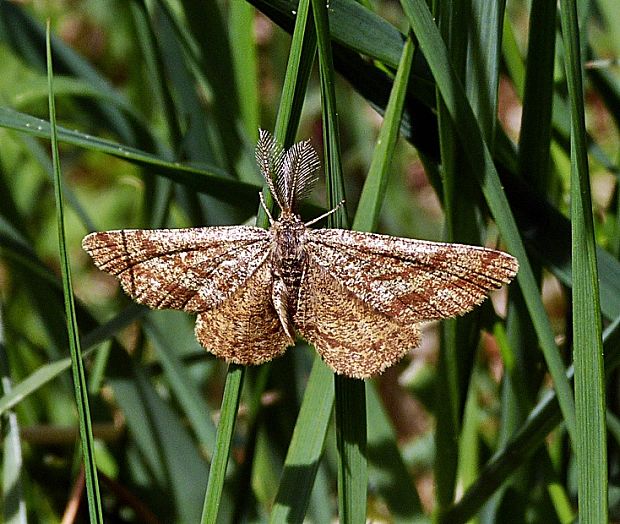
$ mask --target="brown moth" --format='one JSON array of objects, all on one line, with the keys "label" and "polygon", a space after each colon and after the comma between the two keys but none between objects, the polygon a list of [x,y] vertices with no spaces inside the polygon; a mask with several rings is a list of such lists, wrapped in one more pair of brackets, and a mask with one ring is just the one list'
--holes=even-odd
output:
[{"label": "brown moth", "polygon": [[482,302],[489,291],[511,281],[518,269],[517,259],[503,252],[474,246],[423,241],[338,229],[312,229],[308,227],[326,215],[304,224],[296,213],[297,203],[309,193],[318,176],[319,159],[309,141],[299,142],[286,151],[263,129],[256,147],[256,160],[281,214],[276,221],[269,213],[270,229],[242,226],[96,232],[85,237],[82,245],[100,269],[118,277],[125,292],[138,302],[153,308],[174,308],[197,314],[195,334],[202,347],[229,362],[247,365],[268,362],[294,344],[297,332],[313,345],[327,364],[337,373],[357,378],[370,378],[394,364],[420,343],[420,322],[463,315]]}]

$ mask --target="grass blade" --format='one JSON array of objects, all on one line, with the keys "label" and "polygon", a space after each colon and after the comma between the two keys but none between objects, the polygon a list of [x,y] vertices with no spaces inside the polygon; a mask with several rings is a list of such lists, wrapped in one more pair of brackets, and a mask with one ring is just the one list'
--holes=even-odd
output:
[{"label": "grass blade", "polygon": [[580,522],[608,522],[607,450],[605,419],[605,394],[599,289],[590,182],[588,167],[581,51],[576,2],[569,0],[562,0],[560,14],[565,53],[565,65],[571,112],[571,201],[573,300],[573,334],[577,428],[578,501]]},{"label": "grass blade", "polygon": [[370,167],[364,185],[353,224],[352,229],[362,231],[374,231],[377,224],[388,180],[389,160],[393,155],[400,128],[400,123],[408,85],[415,47],[411,37],[407,37],[393,86],[384,116],[384,121],[380,131]]},{"label": "grass blade", "polygon": [[229,7],[230,38],[235,44],[231,50],[236,81],[239,91],[239,101],[241,118],[245,132],[254,142],[258,137],[260,111],[258,77],[258,66],[257,53],[253,29],[255,10],[248,2],[232,2]]},{"label": "grass blade", "polygon": [[[151,313],[145,324],[145,330],[152,340],[154,348],[164,371],[168,377],[171,390],[173,391],[197,436],[202,448],[210,457],[213,453],[215,442],[216,429],[209,415],[209,407],[202,398],[201,392],[183,364],[180,357],[173,349],[182,337],[179,327],[186,325],[188,320],[187,315],[170,311],[163,312],[157,311]],[[193,330],[188,329],[189,332],[193,335]]]},{"label": "grass blade", "polygon": [[71,278],[71,272],[65,236],[64,211],[58,145],[56,133],[56,118],[53,85],[53,75],[50,36],[50,26],[48,21],[46,36],[47,65],[48,69],[49,102],[51,143],[54,173],[54,181],[58,227],[58,234],[66,318],[72,364],[73,381],[79,418],[80,436],[85,472],[90,521],[103,523],[102,510],[94,452],[94,442],[93,438],[87,387],[81,353]]},{"label": "grass blade", "polygon": [[[4,431],[4,437],[2,447],[3,453],[2,476],[2,495],[0,499],[2,508],[2,521],[8,524],[27,524],[27,517],[22,480],[23,466],[23,459],[19,427],[16,413],[8,412],[0,418]],[[12,387],[4,336],[4,323],[2,313],[2,308],[0,305],[0,389],[4,395],[10,394]]]},{"label": "grass blade", "polygon": [[209,472],[209,479],[205,496],[201,522],[205,524],[215,523],[219,512],[229,456],[243,381],[245,367],[230,363],[228,370],[222,403],[220,418],[217,429],[215,448]]},{"label": "grass blade", "polygon": [[[557,394],[552,391],[543,397],[533,409],[524,423],[512,437],[509,443],[493,456],[484,467],[475,483],[464,493],[460,500],[447,510],[442,516],[441,522],[455,524],[468,521],[488,499],[505,481],[511,475],[544,443],[546,437],[562,420],[562,415],[557,398]],[[611,350],[620,343],[620,315],[613,323],[608,326],[603,335],[603,349],[606,356],[605,363],[606,377],[611,376],[613,371],[620,365],[620,354]],[[573,367],[567,370],[567,381],[573,378]]]},{"label": "grass blade", "polygon": [[[225,202],[233,204],[254,199],[257,201],[257,186],[232,179],[228,172],[218,167],[201,163],[199,167],[170,161],[150,153],[106,139],[95,137],[82,133],[57,126],[57,133],[60,141],[90,150],[109,154],[142,167],[146,167],[160,175],[168,178],[198,192],[209,194]],[[0,107],[0,127],[12,129],[42,138],[49,138],[50,134],[49,122],[2,107]]]},{"label": "grass blade", "polygon": [[139,456],[144,465],[144,475],[148,480],[151,490],[143,496],[157,512],[162,522],[198,522],[200,517],[200,501],[205,489],[208,473],[206,461],[198,448],[194,445],[194,440],[173,405],[165,400],[158,394],[145,369],[134,363],[124,351],[119,351],[114,355],[115,365],[119,367],[120,375],[107,377],[125,417],[134,450]]},{"label": "grass blade", "polygon": [[334,401],[333,373],[320,358],[316,358],[308,381],[287,455],[274,506],[269,522],[273,524],[286,523],[303,523],[323,451],[325,439]]},{"label": "grass blade", "polygon": [[366,391],[368,407],[368,451],[370,483],[387,503],[394,522],[424,522],[424,515],[420,499],[398,447],[396,433],[393,427],[392,422],[385,412],[378,392],[374,384],[368,382]]}]

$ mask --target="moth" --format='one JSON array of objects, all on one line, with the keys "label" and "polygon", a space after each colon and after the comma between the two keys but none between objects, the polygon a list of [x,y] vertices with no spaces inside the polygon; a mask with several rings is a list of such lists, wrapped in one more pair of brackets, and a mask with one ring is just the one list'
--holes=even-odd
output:
[{"label": "moth", "polygon": [[305,224],[296,212],[298,204],[310,192],[318,177],[319,159],[309,140],[297,143],[286,151],[268,132],[261,130],[256,149],[256,161],[281,214],[275,220],[260,197],[269,218],[270,229],[241,226],[95,232],[85,237],[82,244],[98,268],[118,277],[125,292],[138,302],[157,309],[172,308],[198,314],[194,332],[201,345],[220,358],[243,365],[261,364],[280,355],[295,342],[297,333],[314,346],[326,363],[337,373],[361,379],[375,376],[394,364],[420,343],[420,322],[459,316],[483,302],[488,292],[510,282],[519,269],[517,259],[503,252],[474,246],[432,242],[338,229],[310,229],[325,214]]}]

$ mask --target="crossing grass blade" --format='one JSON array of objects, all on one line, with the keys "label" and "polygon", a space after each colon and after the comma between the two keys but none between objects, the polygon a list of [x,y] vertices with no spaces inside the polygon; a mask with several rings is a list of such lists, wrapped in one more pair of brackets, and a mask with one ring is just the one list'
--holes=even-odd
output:
[{"label": "crossing grass blade", "polygon": [[50,125],[52,154],[54,173],[54,182],[58,229],[59,248],[68,336],[72,365],[73,382],[78,413],[81,445],[85,472],[90,521],[103,523],[101,500],[99,490],[93,438],[87,387],[84,368],[81,356],[81,350],[72,288],[70,264],[66,246],[64,215],[63,195],[56,129],[56,119],[53,82],[53,73],[50,34],[50,25],[48,20],[46,36],[46,48],[48,76]]},{"label": "crossing grass blade", "polygon": [[[142,151],[134,147],[120,144],[111,140],[90,136],[80,132],[66,129],[58,126],[58,138],[64,143],[79,146],[89,150],[102,152],[128,161],[136,165],[154,170],[160,175],[168,178],[198,192],[209,194],[226,202],[233,203],[241,198],[245,201],[257,199],[257,186],[232,179],[226,171],[218,167],[202,163],[200,167],[170,161],[156,155]],[[0,106],[0,126],[24,132],[37,137],[50,138],[50,127],[47,121],[17,112]]]},{"label": "crossing grass blade", "polygon": [[572,313],[577,429],[576,454],[578,469],[578,493],[579,519],[583,522],[608,522],[608,474],[605,417],[605,388],[604,381],[602,332],[597,264],[587,152],[582,65],[582,59],[576,1],[562,0],[560,14],[565,54],[566,77],[571,110],[571,204],[573,299]]},{"label": "crossing grass blade", "polygon": [[[367,475],[366,442],[367,437],[366,420],[365,386],[363,381],[335,374],[335,399],[336,439],[338,451],[338,483],[339,515],[340,521],[346,524],[364,522],[366,518],[367,490]],[[311,0],[317,36],[321,93],[323,134],[328,207],[333,208],[344,199],[344,185],[341,160],[338,124],[338,113],[334,87],[335,75],[331,50],[328,14],[326,4],[321,0]],[[343,228],[347,226],[346,210],[342,206],[339,211],[329,216],[328,221],[330,227]]]}]

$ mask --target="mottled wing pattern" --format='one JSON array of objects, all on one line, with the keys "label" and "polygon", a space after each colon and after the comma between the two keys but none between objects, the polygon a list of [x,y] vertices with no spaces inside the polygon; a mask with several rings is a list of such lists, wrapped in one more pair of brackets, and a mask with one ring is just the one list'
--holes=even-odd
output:
[{"label": "mottled wing pattern", "polygon": [[342,283],[333,277],[330,271],[315,263],[310,259],[300,288],[300,298],[294,320],[296,326],[303,337],[314,346],[326,363],[338,373],[357,378],[368,378],[381,372],[398,361],[411,349],[419,345],[420,331],[417,325],[403,325],[361,300],[345,288]]},{"label": "mottled wing pattern", "polygon": [[181,309],[191,312],[200,312],[215,307],[239,289],[265,261],[269,254],[270,235],[265,229],[252,227],[235,226],[202,228],[147,230],[124,230],[93,233],[84,238],[82,245],[99,268],[118,277],[125,292],[138,302],[153,308],[166,308]]},{"label": "mottled wing pattern", "polygon": [[482,302],[490,290],[498,288],[512,279],[518,270],[518,261],[513,257],[500,251],[472,246],[430,242],[336,229],[309,230],[309,240],[306,245],[310,259],[362,301],[404,325],[422,321],[452,317],[464,314]]},{"label": "mottled wing pattern", "polygon": [[217,306],[198,315],[195,330],[197,338],[201,345],[217,356],[227,361],[245,365],[256,365],[270,360],[284,352],[288,346],[295,343],[285,333],[276,313],[271,299],[272,275],[269,264],[265,261],[246,282],[244,286],[238,288],[234,294]]}]

